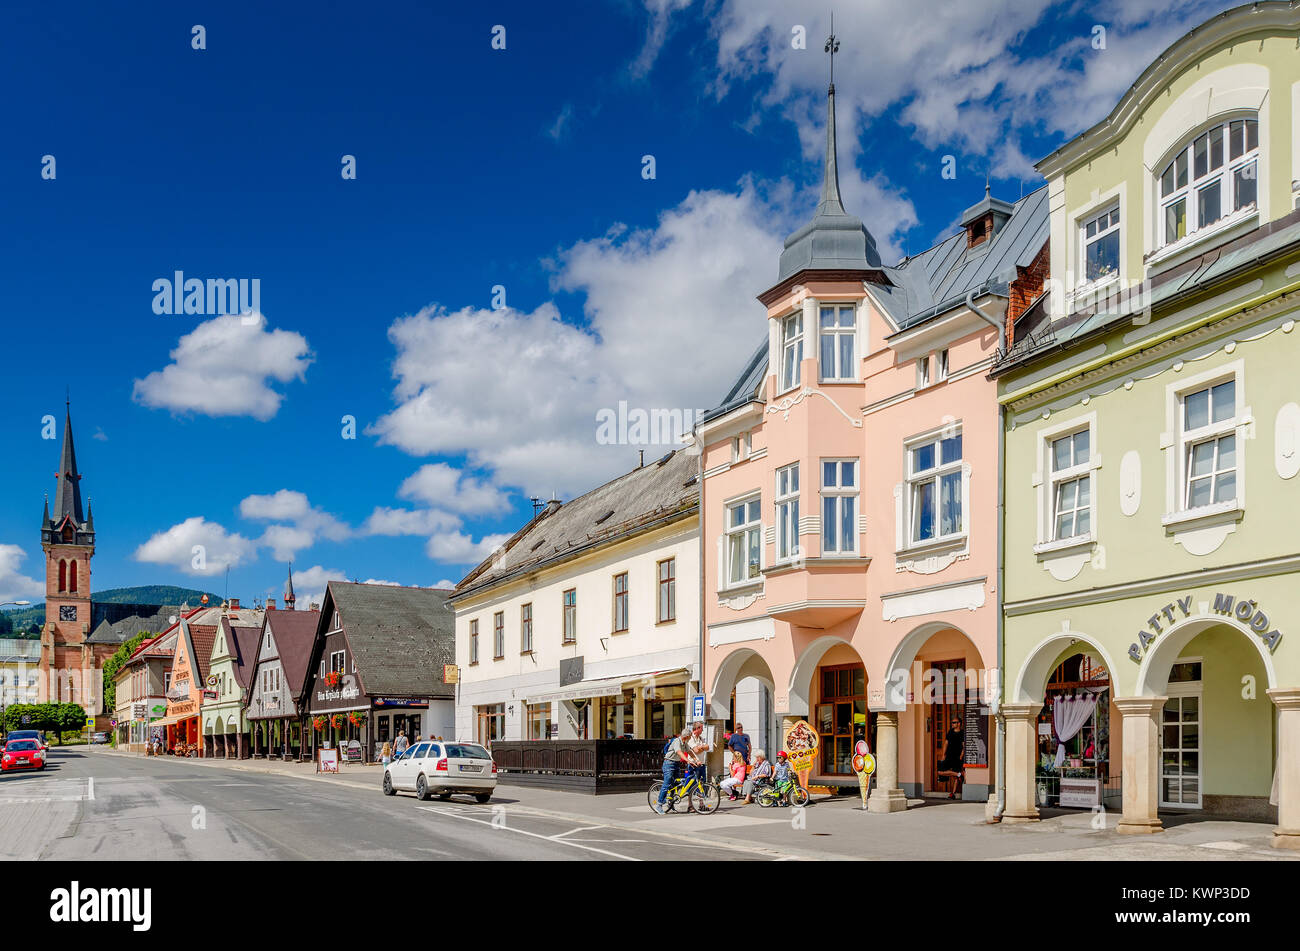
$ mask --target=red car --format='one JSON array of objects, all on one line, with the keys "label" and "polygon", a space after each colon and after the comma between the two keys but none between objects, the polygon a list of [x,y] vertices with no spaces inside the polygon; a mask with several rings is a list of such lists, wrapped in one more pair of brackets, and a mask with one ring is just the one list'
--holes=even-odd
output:
[{"label": "red car", "polygon": [[21,739],[7,741],[0,758],[0,769],[6,772],[12,770],[28,768],[43,769],[45,765],[45,752],[38,740]]}]

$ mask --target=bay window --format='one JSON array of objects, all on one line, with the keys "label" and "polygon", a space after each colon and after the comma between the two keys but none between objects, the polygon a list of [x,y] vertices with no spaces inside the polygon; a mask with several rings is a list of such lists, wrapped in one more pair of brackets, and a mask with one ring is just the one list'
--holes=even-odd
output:
[{"label": "bay window", "polygon": [[732,504],[727,507],[726,522],[727,580],[730,585],[742,584],[759,577],[761,545],[760,496],[755,496]]},{"label": "bay window", "polygon": [[1254,205],[1256,201],[1259,151],[1258,121],[1254,119],[1235,119],[1216,125],[1194,138],[1173,157],[1159,176],[1161,217],[1161,245],[1171,244],[1232,214]]},{"label": "bay window", "polygon": [[786,317],[782,322],[781,344],[780,390],[784,391],[799,386],[801,382],[801,363],[803,359],[803,328],[802,311]]},{"label": "bay window", "polygon": [[855,306],[849,305],[821,306],[820,311],[819,337],[820,343],[820,374],[822,382],[851,381],[856,378],[855,352],[856,328]]},{"label": "bay window", "polygon": [[858,484],[856,460],[823,460],[822,464],[822,554],[851,554],[856,552]]},{"label": "bay window", "polygon": [[964,531],[963,500],[962,435],[959,431],[956,435],[935,437],[909,447],[908,458],[909,538],[911,545],[960,536]]},{"label": "bay window", "polygon": [[788,560],[800,554],[798,542],[799,496],[799,467],[796,463],[777,470],[775,508],[777,536],[777,549],[776,556],[778,561]]}]

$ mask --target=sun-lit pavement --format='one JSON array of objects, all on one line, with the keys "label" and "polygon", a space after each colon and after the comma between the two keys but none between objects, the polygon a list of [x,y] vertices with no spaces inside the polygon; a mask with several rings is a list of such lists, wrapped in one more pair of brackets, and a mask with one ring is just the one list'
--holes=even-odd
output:
[{"label": "sun-lit pavement", "polygon": [[1069,812],[1026,826],[985,825],[983,804],[936,802],[891,815],[866,814],[857,799],[817,800],[805,810],[767,809],[724,801],[716,815],[653,815],[642,793],[596,797],[502,784],[492,802],[482,806],[465,799],[421,804],[410,795],[382,796],[379,767],[345,767],[340,776],[317,776],[310,764],[145,758],[100,748],[55,748],[46,772],[0,777],[0,857],[15,858],[106,859],[506,859],[633,860],[842,859],[1296,860],[1300,856],[1270,848],[1271,826],[1266,824],[1169,818],[1166,831],[1146,838],[1116,835],[1114,815],[1098,830],[1091,814]]}]

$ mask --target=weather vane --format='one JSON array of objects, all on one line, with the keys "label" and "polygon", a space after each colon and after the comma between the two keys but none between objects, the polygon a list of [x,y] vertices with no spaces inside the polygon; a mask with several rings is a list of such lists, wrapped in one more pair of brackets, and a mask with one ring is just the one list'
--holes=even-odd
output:
[{"label": "weather vane", "polygon": [[834,33],[833,18],[833,12],[831,18],[831,32],[823,50],[830,55],[830,85],[833,90],[833,61],[834,55],[840,50],[840,44],[838,39]]}]

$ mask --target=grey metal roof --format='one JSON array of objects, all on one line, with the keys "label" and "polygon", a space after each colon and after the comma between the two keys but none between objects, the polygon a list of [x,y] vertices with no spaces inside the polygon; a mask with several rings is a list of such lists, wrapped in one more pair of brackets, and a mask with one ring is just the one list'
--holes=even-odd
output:
[{"label": "grey metal roof", "polygon": [[846,213],[839,192],[835,119],[834,88],[833,83],[828,90],[827,146],[825,159],[822,197],[812,220],[787,238],[779,263],[778,283],[803,270],[866,270],[879,266],[880,260],[875,241],[860,219]]},{"label": "grey metal roof", "polygon": [[33,639],[0,638],[0,662],[8,662],[39,661],[41,654],[41,641]]},{"label": "grey metal roof", "polygon": [[454,663],[454,614],[444,606],[450,591],[436,589],[329,581],[316,639],[319,643],[331,625],[333,609],[339,612],[340,622],[355,659],[358,675],[367,694],[375,696],[454,698],[455,686],[442,683],[443,665]]},{"label": "grey metal roof", "polygon": [[[870,291],[900,329],[909,329],[964,304],[968,292],[992,289],[1000,278],[1015,277],[1015,267],[1028,267],[1048,240],[1049,232],[1047,189],[1044,185],[1012,204],[987,197],[967,212],[984,207],[997,212],[1002,205],[1011,209],[1010,216],[991,239],[972,249],[966,248],[965,231],[959,232],[937,245],[894,266],[882,268],[891,284],[870,283]],[[709,422],[756,398],[767,371],[767,336],[727,392],[720,404],[702,415],[700,421]]]},{"label": "grey metal roof", "polygon": [[170,626],[172,617],[180,617],[182,607],[177,605],[145,606],[136,605],[137,609],[151,610],[157,613],[135,614],[113,621],[106,618],[100,622],[86,640],[86,643],[105,644],[121,644],[142,632],[150,634],[160,634]]},{"label": "grey metal roof", "polygon": [[489,587],[510,577],[561,562],[590,547],[612,543],[662,519],[687,517],[699,508],[698,457],[680,449],[636,469],[566,503],[548,505],[500,550],[463,579],[454,591],[454,598]]}]

